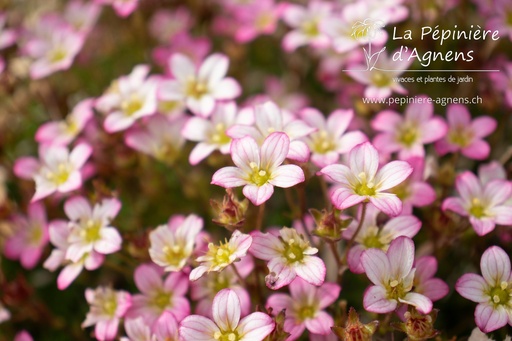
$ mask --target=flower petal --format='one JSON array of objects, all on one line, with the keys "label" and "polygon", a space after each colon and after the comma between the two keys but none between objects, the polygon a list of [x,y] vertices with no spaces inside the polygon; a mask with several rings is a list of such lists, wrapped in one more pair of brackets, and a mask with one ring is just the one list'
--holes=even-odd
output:
[{"label": "flower petal", "polygon": [[388,299],[386,290],[380,286],[371,286],[367,288],[364,294],[363,303],[364,308],[368,311],[376,313],[387,313],[391,312],[395,310],[397,306],[397,300]]},{"label": "flower petal", "polygon": [[230,188],[242,186],[247,184],[246,175],[240,168],[232,167],[225,167],[220,169],[215,172],[212,178],[211,184],[217,185],[226,188]]},{"label": "flower petal", "polygon": [[502,305],[499,305],[495,307],[487,303],[481,303],[476,306],[475,312],[475,320],[477,325],[484,333],[488,333],[498,329],[506,325],[508,320],[508,316],[507,313]]},{"label": "flower petal", "polygon": [[490,285],[498,285],[505,281],[508,282],[510,278],[511,272],[511,265],[510,258],[504,250],[497,246],[492,246],[487,249],[482,255],[480,265],[483,277]]},{"label": "flower petal", "polygon": [[240,299],[234,291],[230,289],[223,289],[217,293],[213,301],[212,310],[213,318],[218,327],[222,330],[235,330],[240,320],[241,311],[240,310]]},{"label": "flower petal", "polygon": [[483,277],[479,275],[471,273],[468,273],[459,278],[456,283],[455,288],[458,293],[465,298],[474,302],[480,303],[488,301],[489,297],[484,293],[488,290],[488,285]]},{"label": "flower petal", "polygon": [[261,186],[252,185],[248,185],[244,186],[243,190],[243,194],[256,206],[260,205],[267,201],[272,195],[274,191],[274,187],[271,183],[267,183]]},{"label": "flower petal", "polygon": [[353,148],[349,155],[349,165],[352,172],[357,175],[364,173],[366,174],[368,181],[370,181],[374,178],[378,168],[379,160],[378,152],[372,144],[368,142],[365,142]]},{"label": "flower petal", "polygon": [[364,269],[367,276],[371,282],[377,285],[384,287],[389,283],[391,272],[391,265],[387,256],[382,250],[373,248],[364,251],[361,256],[361,263]]},{"label": "flower petal", "polygon": [[273,170],[283,163],[288,153],[290,142],[290,138],[284,133],[280,132],[276,132],[269,135],[264,141],[261,147],[261,153],[260,168],[269,172],[273,174]]},{"label": "flower petal", "polygon": [[378,194],[369,198],[371,203],[380,210],[384,213],[390,216],[398,216],[402,211],[402,203],[398,197],[394,194],[390,193],[376,193]]},{"label": "flower petal", "polygon": [[179,334],[184,340],[205,341],[217,341],[214,337],[215,333],[220,331],[213,321],[205,317],[197,315],[192,315],[185,318],[180,324],[179,330]]},{"label": "flower petal", "polygon": [[324,263],[322,259],[318,257],[312,256],[305,256],[303,262],[295,265],[295,269],[297,276],[303,279],[307,282],[314,285],[318,286],[322,285],[325,279],[326,272],[326,268]]},{"label": "flower petal", "polygon": [[348,188],[342,187],[338,187],[331,195],[331,201],[335,207],[341,210],[346,208],[351,207],[365,200],[367,197],[355,194],[353,190]]},{"label": "flower petal", "polygon": [[240,337],[240,341],[259,341],[263,339],[268,335],[274,330],[275,324],[272,318],[268,315],[264,313],[260,312],[254,312],[241,320],[238,326],[237,331]]},{"label": "flower petal", "polygon": [[273,170],[270,178],[269,183],[277,187],[288,188],[293,186],[299,183],[304,182],[305,179],[303,170],[299,166],[295,165],[281,165]]},{"label": "flower petal", "polygon": [[379,191],[383,191],[391,188],[401,183],[412,173],[413,169],[409,163],[404,161],[393,161],[383,166],[378,172],[375,178],[376,187]]},{"label": "flower petal", "polygon": [[331,333],[331,328],[334,324],[334,320],[329,314],[324,311],[321,311],[316,314],[315,318],[311,319],[306,319],[304,322],[306,327],[311,333],[323,335],[327,335]]},{"label": "flower petal", "polygon": [[392,241],[387,252],[387,256],[389,260],[390,268],[390,274],[393,279],[398,279],[406,277],[411,271],[414,260],[414,255],[415,251],[414,242],[409,237],[401,236]]},{"label": "flower petal", "polygon": [[432,308],[433,305],[431,300],[427,297],[421,294],[412,292],[408,292],[403,299],[399,299],[400,302],[408,304],[414,306],[420,313],[424,314],[428,314],[431,312]]}]

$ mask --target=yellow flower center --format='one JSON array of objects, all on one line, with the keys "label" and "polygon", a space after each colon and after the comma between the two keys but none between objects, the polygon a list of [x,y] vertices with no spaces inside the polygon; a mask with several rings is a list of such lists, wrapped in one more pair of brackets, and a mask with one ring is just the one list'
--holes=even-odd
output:
[{"label": "yellow flower center", "polygon": [[100,232],[102,224],[100,222],[90,219],[84,224],[82,224],[82,228],[80,232],[81,237],[88,243],[92,243],[98,240],[100,240],[101,237]]},{"label": "yellow flower center", "polygon": [[49,52],[47,57],[51,64],[52,63],[57,63],[65,59],[67,55],[67,51],[61,47],[56,47],[56,48],[52,50]]},{"label": "yellow flower center", "polygon": [[285,247],[284,256],[285,256],[289,263],[299,262],[303,260],[304,258],[304,253],[305,247],[299,243],[294,239],[290,239],[286,244],[285,242]]},{"label": "yellow flower center", "polygon": [[215,332],[214,337],[215,340],[224,341],[238,341],[240,340],[240,336],[239,336],[237,331],[236,330],[234,331],[228,330],[230,331],[219,331]]},{"label": "yellow flower center", "polygon": [[315,20],[310,20],[302,24],[301,29],[304,34],[310,37],[316,37],[320,32],[318,26],[318,22]]},{"label": "yellow flower center", "polygon": [[408,147],[411,147],[417,140],[419,136],[417,128],[411,125],[406,125],[399,130],[398,141],[399,142],[404,145]]},{"label": "yellow flower center", "polygon": [[158,294],[151,300],[152,305],[158,308],[162,311],[167,308],[171,307],[172,299],[172,293],[162,292],[158,292]]},{"label": "yellow flower center", "polygon": [[388,282],[387,293],[389,299],[394,299],[398,301],[398,299],[404,297],[406,293],[404,288],[403,285],[402,281],[399,281],[395,279]]},{"label": "yellow flower center", "polygon": [[213,132],[211,133],[210,138],[211,143],[219,145],[224,145],[230,142],[231,138],[230,137],[226,135],[226,126],[222,123],[217,123],[214,128]]},{"label": "yellow flower center", "polygon": [[315,134],[312,134],[312,141],[313,139],[312,150],[316,153],[321,154],[325,154],[331,151],[335,150],[335,145],[330,137],[326,131],[323,130]]},{"label": "yellow flower center", "polygon": [[498,285],[494,287],[490,290],[488,294],[491,300],[491,302],[495,305],[503,305],[508,306],[512,301],[512,285],[508,283],[505,280]]},{"label": "yellow flower center", "polygon": [[475,217],[478,218],[482,218],[487,216],[486,210],[484,206],[482,205],[481,201],[477,198],[473,198],[471,204],[472,204],[469,210],[470,214]]},{"label": "yellow flower center", "polygon": [[297,315],[299,321],[305,321],[305,320],[314,318],[317,309],[311,306],[306,306],[300,308]]},{"label": "yellow flower center", "polygon": [[124,100],[121,104],[121,109],[124,113],[127,116],[131,116],[141,109],[143,105],[143,103],[141,99],[138,95],[135,94],[131,96],[126,100]]},{"label": "yellow flower center", "polygon": [[375,71],[372,71],[371,81],[375,86],[379,88],[383,88],[387,87],[391,85],[392,80],[388,75],[383,72],[374,70]]},{"label": "yellow flower center", "polygon": [[112,294],[113,295],[108,295],[111,297],[107,297],[102,306],[103,310],[104,313],[108,316],[114,317],[117,309],[117,303],[116,296]]},{"label": "yellow flower center", "polygon": [[364,237],[362,244],[367,248],[374,248],[383,249],[385,245],[381,240],[379,237],[378,232],[379,232],[378,228],[375,228],[375,232]]},{"label": "yellow flower center", "polygon": [[183,259],[189,258],[185,251],[183,247],[180,245],[176,244],[171,246],[166,245],[162,250],[165,255],[165,260],[169,265],[174,266],[179,266]]},{"label": "yellow flower center", "polygon": [[270,174],[266,170],[260,169],[258,165],[256,163],[252,162],[251,161],[250,165],[252,172],[249,179],[251,183],[255,184],[260,187],[267,183],[270,178]]},{"label": "yellow flower center", "polygon": [[186,94],[191,97],[198,99],[208,93],[208,91],[207,84],[203,83],[204,82],[199,82],[195,79],[190,79],[187,84],[186,89]]},{"label": "yellow flower center", "polygon": [[179,101],[160,101],[158,104],[158,111],[161,113],[169,113],[169,112],[173,111],[179,107],[180,103]]},{"label": "yellow flower center", "polygon": [[361,196],[374,196],[376,193],[375,189],[375,185],[372,181],[368,181],[366,173],[362,172],[358,175],[359,181],[359,182],[355,187],[354,189],[355,193]]},{"label": "yellow flower center", "polygon": [[473,134],[470,130],[466,129],[462,126],[459,126],[452,130],[448,133],[448,139],[451,143],[461,147],[462,148],[463,148],[469,145],[473,138]]},{"label": "yellow flower center", "polygon": [[68,179],[72,171],[72,166],[66,163],[60,163],[57,167],[56,171],[52,172],[53,171],[47,171],[46,174],[46,178],[53,183],[58,186],[64,184]]}]

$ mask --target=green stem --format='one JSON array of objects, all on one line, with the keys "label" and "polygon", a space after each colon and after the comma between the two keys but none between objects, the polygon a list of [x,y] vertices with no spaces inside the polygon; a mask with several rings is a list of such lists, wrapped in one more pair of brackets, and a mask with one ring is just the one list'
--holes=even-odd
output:
[{"label": "green stem", "polygon": [[255,229],[258,231],[261,231],[262,227],[263,220],[265,208],[265,203],[262,203],[259,207],[257,216]]},{"label": "green stem", "polygon": [[343,264],[346,264],[347,256],[348,258],[348,253],[354,242],[362,227],[365,218],[366,212],[366,210],[368,202],[363,202],[362,205],[362,210],[358,225],[355,232],[354,233],[349,241],[347,242],[343,259]]}]

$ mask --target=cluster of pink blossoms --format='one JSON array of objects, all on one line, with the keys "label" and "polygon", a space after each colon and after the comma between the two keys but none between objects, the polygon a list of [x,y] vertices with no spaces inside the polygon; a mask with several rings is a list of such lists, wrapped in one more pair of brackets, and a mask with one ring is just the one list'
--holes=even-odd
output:
[{"label": "cluster of pink blossoms", "polygon": [[[438,231],[420,219],[435,211],[436,219],[460,225],[472,239],[503,232],[498,226],[512,226],[512,184],[499,161],[476,164],[495,156],[487,139],[499,126],[491,114],[472,117],[468,106],[453,104],[440,113],[424,94],[403,110],[381,107],[365,120],[345,94],[339,94],[341,104],[325,115],[302,94],[286,89],[286,80],[268,79],[265,93],[239,100],[251,92],[227,54],[212,51],[213,41],[188,33],[195,22],[187,8],[181,7],[172,12],[160,11],[152,17],[149,31],[159,45],[151,55],[163,72],[154,71],[149,63],[135,65],[130,72],[119,76],[100,94],[78,100],[64,119],[43,123],[35,133],[39,157],[21,156],[13,164],[13,174],[34,184],[25,213],[10,217],[14,232],[6,237],[3,254],[28,269],[36,267],[44,256],[43,268],[53,272],[62,267],[56,278],[58,290],[68,290],[84,271],[110,267],[123,274],[123,282],[109,279],[84,292],[89,309],[81,328],[94,327],[93,335],[99,341],[228,341],[299,340],[307,335],[311,340],[332,341],[336,334],[341,340],[370,339],[376,328],[349,321],[341,328],[341,302],[347,298],[370,314],[386,314],[407,326],[425,326],[420,337],[408,330],[409,339],[426,339],[434,336],[435,304],[449,294],[451,284],[462,297],[476,302],[475,323],[483,333],[492,332],[512,323],[512,278],[509,255],[497,245],[486,248],[481,258],[482,276],[457,270],[458,282],[451,283],[435,276],[441,252],[432,240]],[[388,37],[384,26],[404,21],[415,7],[401,0],[338,2],[312,0],[305,5],[271,0],[254,1],[218,0],[219,12],[210,25],[216,34],[230,37],[239,43],[248,43],[263,35],[275,35],[280,21],[287,28],[280,41],[283,51],[290,54],[299,49],[313,49],[319,60],[318,76],[328,90],[340,88],[335,75],[345,68],[357,94],[386,99],[393,92],[404,94],[409,90],[392,80],[413,63],[409,57],[396,63],[385,48]],[[120,155],[141,153],[156,160],[141,159],[145,165],[160,162],[174,171],[186,163],[192,179],[198,169],[213,191],[227,189],[223,203],[213,202],[214,213],[209,216],[169,206],[170,220],[136,235],[118,223],[148,197],[125,202],[123,188],[106,194],[100,179],[104,145],[124,143]],[[5,16],[0,13],[0,50],[12,46],[18,36],[19,55],[30,59],[29,76],[37,80],[72,67],[100,15],[101,5],[109,4],[120,17],[127,17],[138,7],[140,0],[98,0],[86,2],[70,1],[61,14],[48,13],[25,23],[22,31],[5,28]],[[340,287],[346,270],[369,285],[360,298],[344,296],[355,285],[347,281]],[[489,26],[512,30],[498,11],[488,9]],[[275,227],[271,210],[281,210],[284,196],[290,207],[290,216],[280,212],[279,224],[289,219],[290,226]],[[495,80],[505,88],[512,74],[509,69]],[[33,338],[25,330],[16,335],[16,341],[28,341]],[[0,304],[0,321],[10,319],[10,312]],[[325,210],[315,201],[316,195],[325,196]],[[463,171],[457,167],[459,159],[472,166]],[[210,218],[227,230],[211,229]],[[123,159],[127,168],[137,163],[132,158]],[[510,105],[510,88],[502,89]],[[507,3],[498,2],[503,10],[509,10]],[[444,247],[455,241],[439,240]],[[4,69],[4,60],[0,58],[0,74]],[[339,327],[349,336],[339,337]],[[441,169],[450,162],[451,172]],[[319,184],[321,195],[311,188]]]}]

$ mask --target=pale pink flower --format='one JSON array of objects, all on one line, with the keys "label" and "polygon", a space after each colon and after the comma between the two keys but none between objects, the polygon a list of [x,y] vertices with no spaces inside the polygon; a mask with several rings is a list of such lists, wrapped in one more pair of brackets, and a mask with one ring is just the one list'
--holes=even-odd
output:
[{"label": "pale pink flower", "polygon": [[158,82],[156,77],[148,76],[149,70],[149,66],[145,65],[137,65],[129,75],[124,76],[113,82],[110,88],[96,101],[95,106],[97,109],[107,114],[107,116],[104,122],[104,127],[107,132],[112,133],[124,130],[133,125],[138,119],[155,114],[157,109],[157,104],[156,93]]},{"label": "pale pink flower", "polygon": [[483,277],[479,275],[471,273],[465,274],[457,281],[455,288],[458,293],[465,298],[474,302],[478,303],[475,312],[475,320],[477,325],[482,332],[488,333],[498,329],[508,324],[512,327],[512,278],[510,258],[504,250],[497,246],[490,246],[483,254],[481,258],[480,266]]},{"label": "pale pink flower", "polygon": [[475,175],[469,171],[466,171],[457,176],[455,185],[460,197],[450,197],[444,200],[442,206],[442,210],[451,210],[462,216],[468,217],[473,228],[478,235],[482,236],[494,230],[496,224],[509,226],[512,225],[512,206],[505,203],[512,195],[512,183],[508,181],[499,179],[490,181],[483,185]]},{"label": "pale pink flower", "polygon": [[263,104],[254,106],[254,109],[246,109],[246,115],[252,113],[254,120],[254,125],[240,124],[231,127],[227,132],[228,136],[235,138],[241,138],[245,136],[250,136],[256,140],[261,145],[265,139],[271,134],[275,132],[285,132],[290,141],[289,150],[286,157],[299,162],[307,162],[310,152],[308,147],[301,139],[313,132],[316,128],[308,126],[305,122],[291,115],[287,112],[279,108],[274,102],[268,101]]},{"label": "pale pink flower", "polygon": [[393,79],[400,76],[412,63],[414,59],[409,58],[409,56],[404,54],[401,60],[393,61],[392,56],[395,52],[392,52],[389,56],[384,52],[379,54],[375,64],[368,69],[368,65],[350,65],[347,73],[354,79],[360,83],[366,85],[364,96],[366,97],[378,99],[387,98],[394,92],[401,94],[406,94],[407,90],[398,82],[395,82]]},{"label": "pale pink flower", "polygon": [[[381,3],[372,3],[368,1],[364,2],[359,2],[347,3],[342,9],[340,15],[332,15],[321,23],[321,29],[331,40],[332,47],[336,52],[341,53],[349,52],[360,45],[365,45],[369,43],[382,46],[386,43],[388,36],[386,32],[381,28],[389,22],[389,12],[383,7]],[[383,25],[366,30],[354,31],[354,26],[364,22],[370,18],[378,18],[379,24]],[[354,32],[358,33],[356,38]]]},{"label": "pale pink flower", "polygon": [[124,323],[125,330],[128,337],[121,337],[120,341],[179,341],[178,328],[178,323],[172,313],[165,311],[159,319],[155,323],[152,328],[149,327],[142,317],[132,318],[127,318]]},{"label": "pale pink flower", "polygon": [[317,166],[321,168],[339,161],[340,155],[348,153],[357,145],[367,141],[367,137],[360,130],[347,132],[347,130],[354,116],[353,110],[343,110],[341,109],[334,111],[326,117],[316,109],[312,108],[306,108],[301,111],[300,115],[303,121],[310,126],[318,130],[311,133],[305,139],[311,151],[311,161]]},{"label": "pale pink flower", "polygon": [[252,238],[250,235],[244,234],[237,230],[232,235],[229,240],[224,243],[220,242],[220,245],[216,245],[212,243],[208,243],[208,250],[205,255],[197,258],[196,261],[201,264],[192,270],[189,277],[192,282],[202,277],[206,273],[210,273],[211,271],[220,272],[230,265],[246,256],[248,250],[252,242]]},{"label": "pale pink flower", "polygon": [[[202,316],[211,317],[213,299],[220,289],[228,288],[236,292],[240,300],[241,306],[241,311],[242,315],[246,315],[250,313],[251,305],[251,299],[248,292],[244,287],[240,280],[231,267],[229,267],[220,272],[214,272],[202,277],[196,281],[191,283],[191,299],[196,302],[195,313]],[[239,261],[233,264],[242,278],[248,277],[254,271],[254,259],[249,254]]]},{"label": "pale pink flower", "polygon": [[20,260],[22,266],[27,269],[31,269],[37,264],[48,241],[48,228],[45,208],[40,202],[29,204],[28,211],[28,217],[18,215],[13,218],[14,234],[5,240],[4,253],[7,258],[15,260]]},{"label": "pale pink flower", "polygon": [[64,211],[70,220],[69,224],[70,232],[67,240],[69,244],[65,257],[75,263],[79,262],[85,256],[94,251],[100,254],[110,254],[116,252],[121,248],[122,238],[116,228],[109,225],[118,213],[121,207],[120,201],[114,198],[105,199],[91,207],[91,205],[83,196],[69,198],[64,205]]},{"label": "pale pink flower", "polygon": [[2,303],[0,303],[0,323],[4,322],[10,319],[11,317],[11,313],[4,307]]},{"label": "pale pink flower", "polygon": [[412,168],[406,161],[393,161],[388,163],[378,170],[379,162],[379,156],[377,150],[368,141],[353,148],[349,155],[349,166],[338,164],[329,165],[321,170],[320,174],[326,175],[340,186],[331,193],[331,200],[334,206],[339,209],[344,209],[353,206],[362,202],[370,202],[383,212],[391,216],[396,216],[400,214],[402,210],[402,202],[395,194],[384,192],[403,182],[412,172]]},{"label": "pale pink flower", "polygon": [[501,72],[494,72],[489,74],[489,78],[491,79],[493,87],[499,92],[503,93],[505,101],[509,107],[512,107],[512,62],[508,62],[503,65]]},{"label": "pale pink flower", "polygon": [[438,265],[436,258],[432,256],[424,256],[417,259],[414,266],[416,270],[413,285],[414,287],[414,291],[427,297],[433,302],[441,299],[447,295],[449,291],[449,287],[444,281],[439,278],[435,278],[434,275],[437,271]]},{"label": "pale pink flower", "polygon": [[101,12],[101,7],[96,4],[96,3],[88,1],[75,0],[68,3],[63,14],[63,19],[71,25],[76,31],[81,33],[85,35],[88,35],[94,26]]},{"label": "pale pink flower", "polygon": [[272,295],[268,298],[266,306],[272,308],[277,313],[286,308],[286,318],[284,324],[284,330],[292,335],[287,338],[289,341],[298,339],[303,333],[305,329],[314,334],[326,335],[331,333],[331,327],[334,326],[334,320],[328,313],[323,310],[335,302],[338,297],[341,290],[340,286],[334,283],[324,283],[319,288],[299,278],[289,284],[290,295],[278,293]]},{"label": "pale pink flower", "polygon": [[494,0],[491,5],[492,11],[490,14],[490,18],[487,22],[486,28],[494,31],[495,30],[499,32],[499,37],[507,36],[512,42],[512,24],[509,16],[512,11],[512,5],[509,1],[505,0]]},{"label": "pale pink flower", "polygon": [[169,61],[171,70],[175,79],[171,80],[163,81],[159,91],[159,98],[165,100],[181,100],[185,101],[187,108],[197,115],[207,117],[213,112],[216,102],[223,100],[231,100],[239,96],[241,92],[240,85],[232,78],[226,77],[229,64],[229,59],[225,56],[221,54],[213,54],[206,58],[198,69],[191,59],[183,54],[178,53],[171,56]]},{"label": "pale pink flower", "polygon": [[[419,232],[422,224],[420,220],[412,215],[403,215],[390,219],[381,228],[377,223],[377,216],[381,212],[372,205],[368,205],[366,213],[361,228],[359,232],[354,240],[356,244],[350,249],[347,258],[349,269],[355,273],[364,273],[364,269],[361,262],[361,255],[366,249],[375,248],[385,251],[387,251],[391,242],[399,236],[404,236],[412,238]],[[354,220],[342,234],[344,239],[350,240],[356,231],[359,222]]]},{"label": "pale pink flower", "polygon": [[284,37],[282,43],[283,48],[289,52],[293,51],[299,47],[305,45],[310,44],[315,48],[321,49],[328,47],[330,42],[328,36],[322,32],[320,28],[321,22],[325,20],[331,13],[333,5],[331,3],[322,1],[310,1],[307,8],[296,4],[288,4],[284,9],[282,16],[284,22],[290,26],[293,30],[287,33]]},{"label": "pale pink flower", "polygon": [[[54,27],[48,27],[50,34],[40,34],[36,31],[36,35],[27,41],[23,47],[23,51],[34,60],[30,67],[30,75],[32,79],[38,79],[43,78],[57,71],[68,69],[72,64],[75,57],[79,52],[84,44],[85,38],[83,34],[77,32],[66,24],[57,24],[51,23]],[[43,21],[40,25],[44,25]]]},{"label": "pale pink flower", "polygon": [[436,193],[433,187],[429,183],[425,181],[425,160],[420,157],[414,157],[406,160],[414,169],[410,177],[400,184],[390,189],[389,192],[396,194],[398,198],[402,201],[403,208],[401,214],[404,215],[412,214],[413,210],[413,207],[423,207],[432,204],[436,198]]},{"label": "pale pink flower", "polygon": [[192,151],[189,157],[189,161],[192,165],[196,165],[213,152],[218,149],[222,154],[226,154],[230,153],[231,139],[226,133],[229,128],[237,123],[241,120],[240,115],[237,115],[237,108],[234,102],[218,103],[212,114],[208,119],[200,117],[193,117],[188,120],[181,133],[188,140],[199,142]]},{"label": "pale pink flower", "polygon": [[194,249],[196,238],[203,227],[203,219],[193,214],[192,214],[186,217],[178,215],[170,217],[168,224],[159,226],[149,234],[150,245],[149,252],[150,256],[154,263],[165,268],[165,271],[180,271],[186,264]]},{"label": "pale pink flower", "polygon": [[451,104],[447,110],[447,118],[449,126],[446,136],[443,140],[438,141],[435,145],[436,150],[440,155],[444,155],[448,153],[461,152],[461,154],[471,159],[480,160],[486,159],[490,153],[490,145],[482,139],[490,134],[497,128],[497,123],[495,119],[488,116],[480,116],[471,121],[471,116],[466,106],[458,104]]},{"label": "pale pink flower", "polygon": [[34,202],[53,194],[54,192],[65,193],[78,189],[82,186],[82,180],[81,169],[91,154],[93,149],[87,143],[80,143],[70,152],[66,147],[58,146],[40,146],[39,151],[40,160],[30,157],[24,157],[17,159],[14,168],[14,172],[18,177],[26,179],[33,179],[37,188],[31,201]]},{"label": "pale pink flower", "polygon": [[288,188],[304,181],[304,174],[301,168],[295,165],[282,165],[288,153],[290,142],[288,136],[284,133],[277,132],[269,135],[264,141],[260,149],[253,137],[247,136],[240,139],[233,139],[231,146],[231,156],[233,161],[237,167],[225,167],[220,169],[213,175],[211,183],[226,188],[230,188],[244,186],[243,193],[254,205],[258,206],[267,201],[272,195],[274,191],[274,186]]},{"label": "pale pink flower", "polygon": [[94,0],[96,3],[101,4],[107,4],[112,6],[117,15],[121,17],[125,17],[129,16],[132,12],[134,12],[138,5],[139,1],[140,0]]},{"label": "pale pink flower", "polygon": [[1,50],[14,44],[18,35],[17,32],[13,29],[9,29],[5,28],[6,20],[6,13],[2,12],[0,12],[0,50]]},{"label": "pale pink flower", "polygon": [[95,289],[86,289],[85,294],[86,299],[90,306],[90,309],[85,320],[82,324],[82,328],[89,327],[95,325],[95,329],[94,333],[96,338],[100,341],[105,341],[114,340],[117,335],[118,328],[120,320],[123,317],[130,306],[131,302],[131,298],[130,294],[124,291],[117,291],[107,287],[99,287]]},{"label": "pale pink flower", "polygon": [[125,136],[125,143],[130,147],[145,154],[149,155],[162,162],[172,164],[178,158],[185,143],[185,139],[181,136],[181,131],[185,125],[187,120],[183,115],[172,119],[161,115],[153,115],[145,122],[143,127],[134,128],[128,131]]},{"label": "pale pink flower", "polygon": [[364,308],[368,311],[378,313],[388,313],[394,311],[400,303],[414,306],[421,314],[429,314],[432,308],[432,301],[426,296],[412,291],[415,272],[413,267],[415,250],[413,241],[409,237],[401,236],[392,241],[386,253],[381,250],[373,248],[364,251],[361,257],[361,262],[365,271],[367,276],[374,285],[366,289],[363,301]]},{"label": "pale pink flower", "polygon": [[80,274],[84,267],[88,270],[94,270],[100,267],[104,260],[104,255],[98,253],[94,251],[86,255],[75,264],[66,258],[67,251],[70,245],[68,240],[71,230],[68,221],[58,220],[50,223],[49,228],[49,233],[50,241],[55,247],[46,261],[44,262],[43,267],[53,272],[61,265],[65,265],[63,269],[60,273],[57,279],[57,287],[61,290],[66,289],[76,278]]},{"label": "pale pink flower", "polygon": [[[187,31],[176,34],[172,39],[172,43],[169,41],[170,45],[158,46],[153,50],[152,55],[153,58],[158,65],[165,69],[165,74],[173,74],[172,69],[172,64],[168,62],[172,56],[176,54],[181,54],[186,56],[193,61],[194,64],[198,64],[205,59],[211,49],[212,44],[208,38],[204,37],[193,37]],[[185,106],[182,96],[172,96],[166,101],[178,103],[183,106]],[[179,97],[178,101],[175,97]]]},{"label": "pale pink flower", "polygon": [[268,35],[273,33],[276,29],[278,20],[286,6],[281,4],[277,6],[273,0],[261,0],[249,5],[244,5],[236,6],[232,11],[236,21],[239,25],[237,26],[235,34],[235,40],[241,43],[248,42],[263,34]]},{"label": "pale pink flower", "polygon": [[273,331],[275,324],[271,317],[264,313],[260,312],[253,313],[241,319],[240,300],[235,292],[230,289],[222,289],[216,296],[213,303],[212,310],[213,322],[211,319],[197,315],[192,315],[185,318],[180,324],[179,333],[184,341],[211,341],[226,340],[249,341],[262,341]]},{"label": "pale pink flower", "polygon": [[15,337],[13,341],[33,341],[33,339],[31,335],[25,330],[23,330],[15,335]]},{"label": "pale pink flower", "polygon": [[[387,154],[398,152],[399,159],[404,160],[413,157],[423,157],[425,154],[424,145],[434,142],[442,138],[446,135],[448,128],[444,120],[439,117],[433,115],[434,107],[432,103],[428,103],[425,101],[420,103],[413,103],[407,106],[404,117],[392,110],[385,110],[379,113],[371,122],[372,128],[380,133],[373,140],[374,146],[381,152]],[[421,98],[426,99],[423,95]]]},{"label": "pale pink flower", "polygon": [[77,104],[64,120],[48,122],[39,127],[35,136],[35,140],[39,143],[58,145],[69,145],[82,131],[93,116],[93,112],[92,108],[93,104],[93,99],[85,99]]},{"label": "pale pink flower", "polygon": [[257,258],[267,261],[267,266],[270,272],[266,279],[266,283],[267,287],[276,290],[291,283],[296,277],[300,277],[309,283],[318,286],[324,282],[326,271],[325,265],[322,259],[314,255],[318,253],[318,249],[311,247],[309,243],[303,235],[298,234],[296,229],[284,227],[279,230],[279,236],[269,233],[263,233],[256,231],[252,233],[253,243],[250,249],[251,254]]},{"label": "pale pink flower", "polygon": [[176,272],[170,273],[163,281],[162,276],[162,271],[155,266],[144,264],[137,267],[134,274],[135,283],[141,294],[132,295],[132,304],[127,313],[127,317],[131,318],[135,318],[139,316],[143,317],[146,324],[152,326],[162,316],[164,312],[170,312],[179,321],[190,314],[190,304],[185,296],[187,292],[189,283],[187,275],[181,272]]},{"label": "pale pink flower", "polygon": [[149,24],[149,31],[152,36],[161,43],[170,43],[174,37],[179,34],[188,31],[193,24],[193,19],[189,10],[185,7],[179,7],[172,10],[164,9],[158,9],[152,17]]}]

